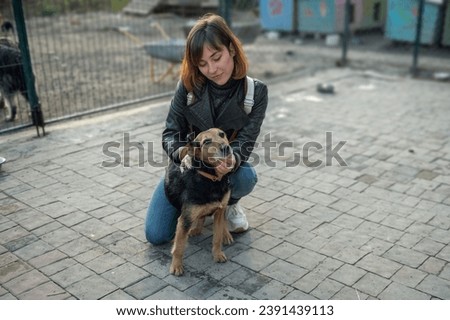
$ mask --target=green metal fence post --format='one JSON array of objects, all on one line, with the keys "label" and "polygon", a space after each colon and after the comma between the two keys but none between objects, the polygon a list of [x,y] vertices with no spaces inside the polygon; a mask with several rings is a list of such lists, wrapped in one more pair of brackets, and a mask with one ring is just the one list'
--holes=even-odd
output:
[{"label": "green metal fence post", "polygon": [[341,65],[344,66],[347,64],[347,59],[348,43],[350,35],[349,29],[350,19],[350,0],[345,0],[344,28],[342,44],[342,50]]},{"label": "green metal fence post", "polygon": [[39,99],[36,92],[34,75],[33,73],[30,54],[29,50],[27,33],[23,9],[22,0],[12,0],[13,6],[14,14],[19,42],[19,48],[21,53],[24,75],[28,98],[30,104],[33,123],[36,127],[38,136],[40,136],[39,130],[39,126],[42,126],[43,135],[45,135],[45,131],[44,126],[45,126],[44,119]]},{"label": "green metal fence post", "polygon": [[231,14],[232,1],[230,0],[219,0],[219,13],[225,20],[230,28],[231,28],[232,21]]},{"label": "green metal fence post", "polygon": [[416,34],[413,53],[413,63],[411,69],[413,76],[416,76],[418,72],[418,67],[417,69],[419,52],[421,38],[422,26],[422,22],[424,7],[425,0],[419,0],[419,4],[417,21],[416,28]]}]

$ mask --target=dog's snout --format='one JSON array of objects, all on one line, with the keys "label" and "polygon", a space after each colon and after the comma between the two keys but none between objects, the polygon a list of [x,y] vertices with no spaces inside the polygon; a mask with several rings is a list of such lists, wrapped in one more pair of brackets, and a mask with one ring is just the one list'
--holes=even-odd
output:
[{"label": "dog's snout", "polygon": [[231,147],[228,145],[223,145],[222,147],[222,151],[224,155],[229,155],[231,152]]},{"label": "dog's snout", "polygon": [[228,145],[222,145],[221,147],[221,151],[224,156],[227,156],[231,154],[232,152],[232,150],[230,146]]}]

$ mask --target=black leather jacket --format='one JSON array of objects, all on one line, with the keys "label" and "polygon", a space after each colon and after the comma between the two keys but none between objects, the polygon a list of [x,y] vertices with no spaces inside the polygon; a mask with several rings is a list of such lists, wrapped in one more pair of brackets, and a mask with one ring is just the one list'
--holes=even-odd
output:
[{"label": "black leather jacket", "polygon": [[254,101],[254,105],[251,112],[247,115],[243,109],[243,103],[246,92],[246,78],[239,80],[238,88],[225,104],[222,112],[213,120],[210,102],[210,90],[207,89],[211,84],[207,81],[200,92],[194,92],[195,96],[192,104],[187,105],[187,98],[188,92],[181,82],[178,83],[174,96],[171,102],[170,109],[166,121],[166,127],[162,135],[162,143],[164,149],[173,162],[180,163],[179,153],[180,147],[186,146],[186,136],[193,130],[196,135],[202,131],[215,127],[225,131],[229,140],[235,130],[239,131],[236,137],[231,143],[236,160],[236,168],[240,165],[241,161],[247,161],[253,149],[263,121],[267,107],[268,101],[268,93],[267,86],[260,81],[255,79]]}]

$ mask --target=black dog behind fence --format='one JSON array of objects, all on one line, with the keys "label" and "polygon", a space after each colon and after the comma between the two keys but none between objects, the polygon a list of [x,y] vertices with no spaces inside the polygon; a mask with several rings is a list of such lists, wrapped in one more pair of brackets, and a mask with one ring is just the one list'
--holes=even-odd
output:
[{"label": "black dog behind fence", "polygon": [[[16,96],[20,95],[24,100],[31,107],[27,90],[26,78],[24,68],[21,50],[17,41],[15,41],[16,36],[14,26],[10,21],[7,20],[2,22],[0,29],[2,33],[2,37],[0,39],[0,109],[3,109],[6,122],[14,122],[16,119],[18,109]],[[34,125],[44,128],[44,121],[43,116],[37,116],[33,109],[31,108],[30,116]]]},{"label": "black dog behind fence", "polygon": [[34,78],[28,44],[28,39],[26,30],[24,14],[21,1],[13,2],[14,14],[17,30],[17,42],[14,26],[9,20],[4,21],[1,15],[2,21],[0,28],[3,34],[0,40],[0,93],[1,105],[5,110],[5,121],[15,122],[18,110],[14,97],[20,95],[26,101],[27,109],[29,104],[30,109],[28,113],[33,125],[35,124],[38,136],[40,136],[39,127],[42,127],[43,134],[45,135],[44,122],[44,118],[40,107],[40,103],[36,91]]},{"label": "black dog behind fence", "polygon": [[[1,101],[0,106],[5,107],[6,121],[14,121],[17,113],[17,107],[14,102],[14,96],[17,94],[21,94],[28,102],[23,67],[21,59],[21,54],[17,44],[3,37],[0,41],[0,87]],[[3,31],[5,23],[1,27]]]}]

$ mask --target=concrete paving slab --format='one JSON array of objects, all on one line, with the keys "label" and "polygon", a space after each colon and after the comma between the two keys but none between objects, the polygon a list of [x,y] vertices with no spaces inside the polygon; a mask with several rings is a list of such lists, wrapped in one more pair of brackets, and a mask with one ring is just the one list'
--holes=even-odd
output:
[{"label": "concrete paving slab", "polygon": [[[91,118],[49,125],[47,137],[36,139],[32,130],[3,135],[0,144],[1,155],[7,159],[0,174],[0,299],[406,299],[450,299],[449,269],[450,255],[450,141],[448,132],[450,91],[446,83],[347,68],[330,69],[310,74],[292,73],[269,83],[269,105],[259,143],[269,136],[277,145],[270,150],[255,148],[259,181],[254,193],[242,200],[252,228],[246,233],[235,237],[236,242],[224,248],[230,262],[216,265],[211,258],[211,223],[207,224],[203,236],[191,239],[186,255],[186,275],[180,279],[169,274],[170,244],[155,247],[147,243],[143,233],[146,205],[165,168],[146,153],[143,163],[138,149],[130,150],[125,164],[125,150],[119,148],[120,162],[105,167],[105,161],[111,160],[104,152],[104,144],[123,141],[126,135],[133,141],[149,141],[159,157],[162,152],[159,141],[167,110],[167,100]],[[322,95],[315,90],[318,83],[332,83],[335,87],[335,95]],[[304,145],[313,142],[323,147],[312,149],[307,162]],[[280,142],[290,142],[292,147],[279,150]]]}]

